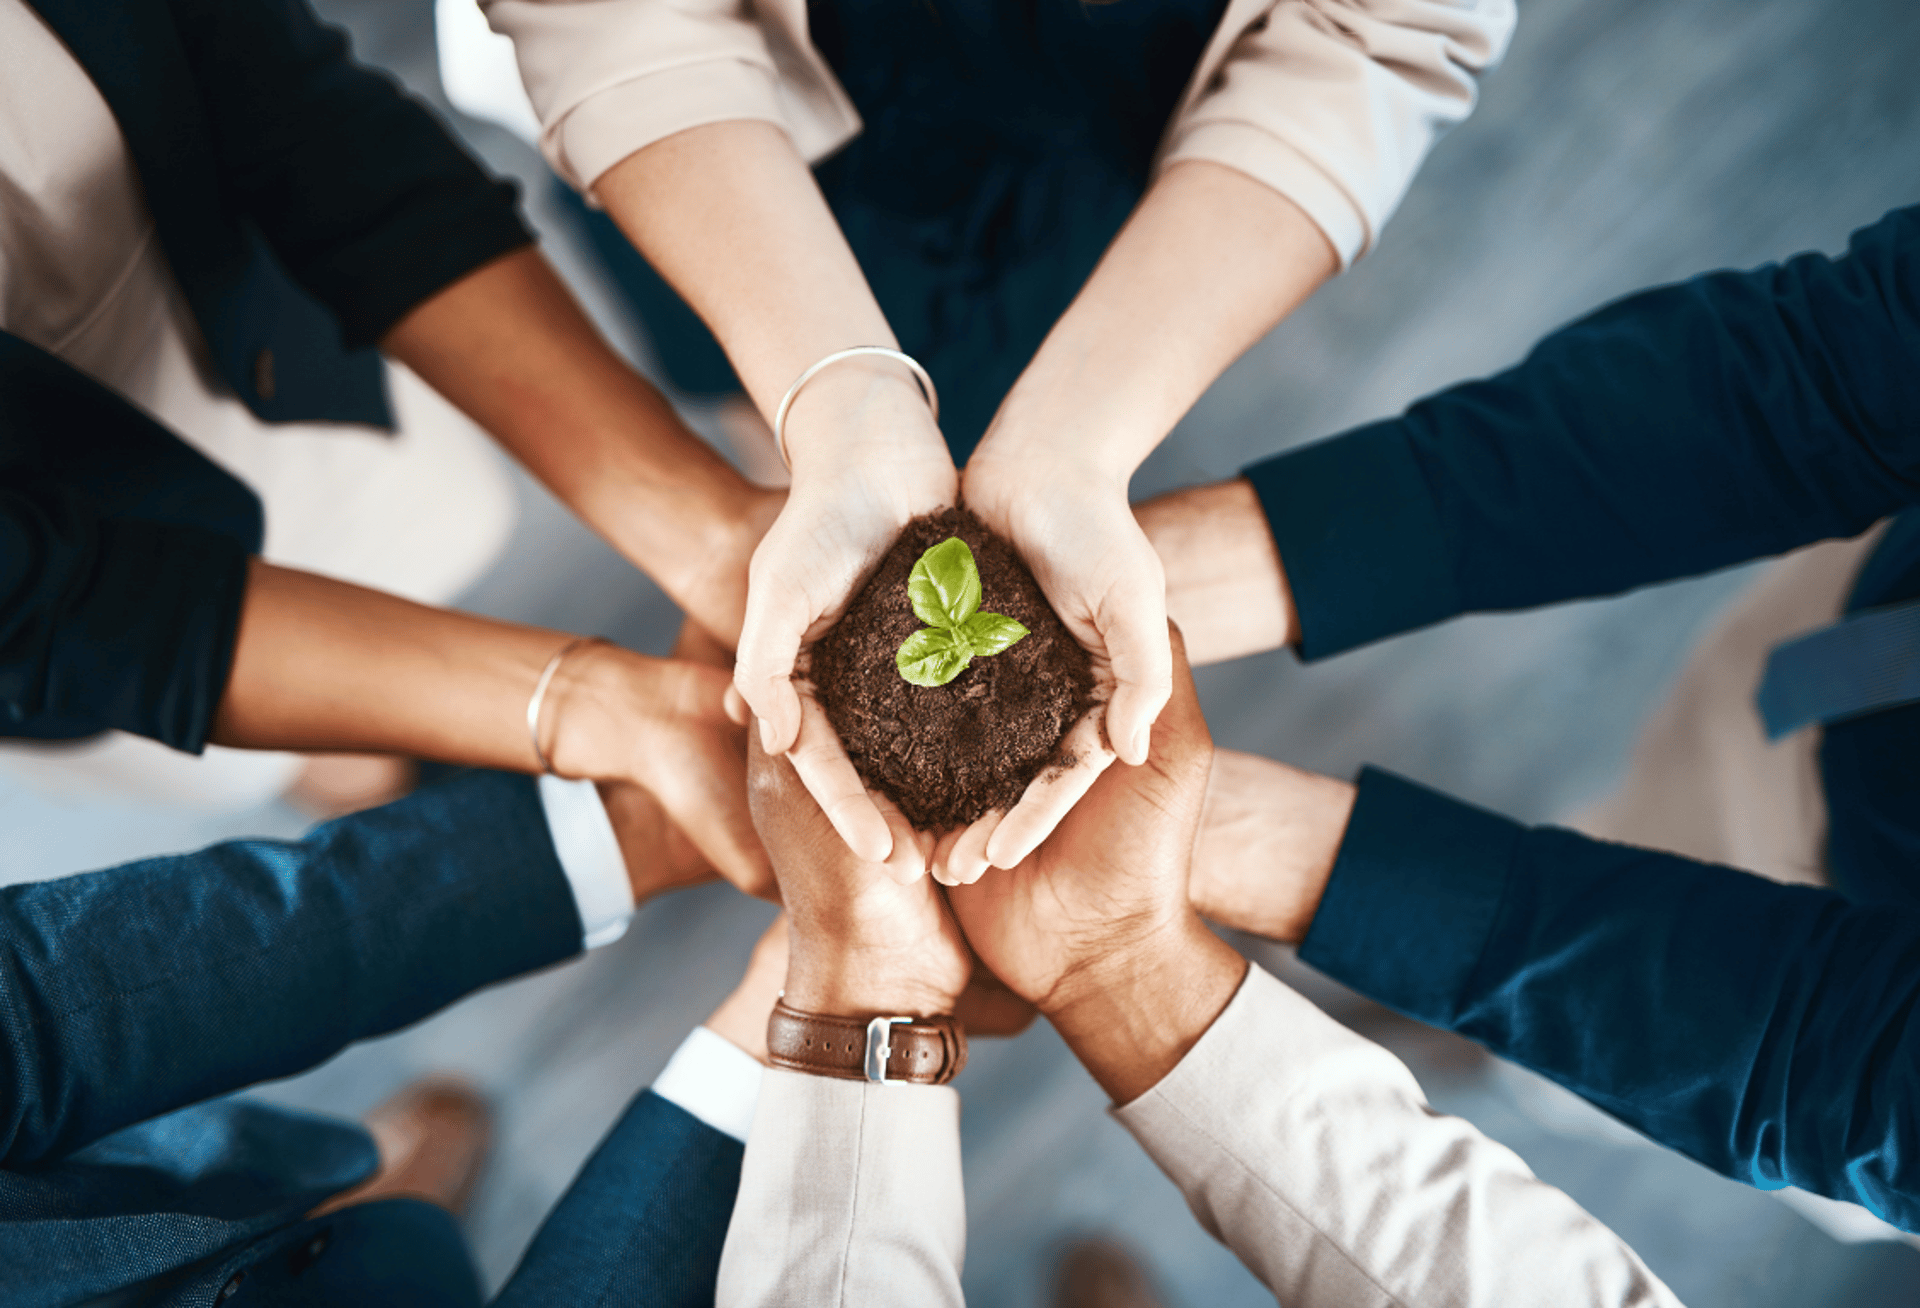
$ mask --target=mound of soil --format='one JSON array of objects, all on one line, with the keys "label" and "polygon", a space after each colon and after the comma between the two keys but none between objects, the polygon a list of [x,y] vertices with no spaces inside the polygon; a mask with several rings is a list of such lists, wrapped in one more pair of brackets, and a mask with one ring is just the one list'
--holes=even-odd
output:
[{"label": "mound of soil", "polygon": [[[956,508],[911,520],[838,623],[812,647],[808,671],[817,696],[865,783],[890,797],[917,829],[940,832],[969,824],[990,810],[1010,808],[1042,770],[1073,761],[1057,755],[1063,734],[1093,703],[1094,681],[1090,658],[1049,606],[1032,574],[1011,546],[966,509]],[[982,582],[981,610],[1002,614],[1024,624],[1031,633],[999,654],[978,658],[945,686],[919,687],[902,679],[895,654],[906,639],[924,625],[912,610],[907,584],[913,565],[927,549],[955,535],[972,549]]]}]

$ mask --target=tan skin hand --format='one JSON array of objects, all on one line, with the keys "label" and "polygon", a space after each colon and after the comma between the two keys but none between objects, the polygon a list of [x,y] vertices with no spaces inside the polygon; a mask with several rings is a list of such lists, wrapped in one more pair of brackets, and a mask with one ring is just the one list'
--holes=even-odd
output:
[{"label": "tan skin hand", "polygon": [[953,910],[982,962],[1045,1014],[1116,1102],[1125,1102],[1146,1090],[1175,1065],[1229,1001],[1245,970],[1244,960],[1205,929],[1187,900],[1189,865],[1205,799],[1211,745],[1177,635],[1173,692],[1144,766],[1109,769],[1039,848],[1018,866],[948,892]]},{"label": "tan skin hand", "polygon": [[785,757],[768,755],[749,738],[748,792],[754,820],[771,858],[791,925],[787,1003],[805,1012],[864,1017],[886,1012],[920,1016],[950,1013],[969,980],[974,959],[936,886],[924,876],[903,885],[882,864],[863,861],[846,848]]}]

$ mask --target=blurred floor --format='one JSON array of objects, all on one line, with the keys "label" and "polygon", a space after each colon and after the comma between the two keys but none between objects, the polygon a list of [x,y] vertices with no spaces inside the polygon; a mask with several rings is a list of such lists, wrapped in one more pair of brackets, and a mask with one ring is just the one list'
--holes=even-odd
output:
[{"label": "blurred floor", "polygon": [[[1849,230],[1920,196],[1920,9],[1909,0],[1866,0],[1845,8],[1724,0],[1523,0],[1519,36],[1473,119],[1439,147],[1374,255],[1323,293],[1228,372],[1135,481],[1138,495],[1229,472],[1253,457],[1392,412],[1427,390],[1513,362],[1539,333],[1601,301],[1658,280],[1843,244]],[[1304,669],[1282,654],[1203,671],[1201,685],[1220,742],[1339,772],[1371,760],[1524,818],[1552,818],[1601,793],[1623,764],[1636,724],[1672,675],[1689,640],[1745,579],[1737,572],[1545,613],[1469,619]],[[501,1099],[500,1150],[468,1224],[489,1280],[498,1283],[603,1130],[730,984],[771,911],[712,887],[649,906],[620,944],[539,977],[478,996],[431,1021],[263,1092],[278,1101],[358,1113],[418,1071],[448,1067],[470,1073]],[[1405,1056],[1439,1107],[1471,1118],[1622,1233],[1693,1308],[1920,1304],[1920,1252],[1899,1243],[1841,1243],[1785,1205],[1648,1145],[1562,1091],[1348,996],[1269,950],[1261,953],[1336,1013]],[[977,1047],[963,1081],[970,1221],[967,1287],[975,1304],[1036,1305],[1047,1259],[1066,1235],[1097,1230],[1133,1242],[1186,1308],[1270,1303],[1256,1283],[1191,1221],[1178,1194],[1104,1111],[1103,1097],[1048,1030]],[[506,559],[466,600],[479,611],[605,634],[657,653],[670,643],[675,613],[661,595],[521,476],[523,519]],[[303,823],[281,807],[225,819],[63,800],[0,789],[0,880],[49,876],[234,835],[296,833]],[[532,152],[499,129],[461,119],[459,129],[496,167],[519,176],[547,247],[624,348],[644,348],[595,285],[581,240]],[[433,67],[432,0],[320,0],[321,10],[352,28],[362,53],[444,108]]]}]

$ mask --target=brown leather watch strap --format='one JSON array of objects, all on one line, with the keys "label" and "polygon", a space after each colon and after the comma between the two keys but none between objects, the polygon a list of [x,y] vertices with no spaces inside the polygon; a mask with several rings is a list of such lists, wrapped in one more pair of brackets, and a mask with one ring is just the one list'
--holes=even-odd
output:
[{"label": "brown leather watch strap", "polygon": [[963,1029],[953,1016],[910,1018],[881,1016],[868,1019],[810,1014],[792,1008],[782,1002],[776,1002],[768,1024],[769,1064],[780,1068],[845,1079],[938,1086],[952,1080],[966,1064],[967,1046]]}]

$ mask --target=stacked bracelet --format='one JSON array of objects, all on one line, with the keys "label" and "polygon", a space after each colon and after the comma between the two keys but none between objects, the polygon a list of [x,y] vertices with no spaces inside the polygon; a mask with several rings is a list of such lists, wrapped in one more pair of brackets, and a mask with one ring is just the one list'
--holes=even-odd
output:
[{"label": "stacked bracelet", "polygon": [[889,358],[904,364],[913,374],[924,395],[936,424],[939,416],[938,396],[930,375],[918,361],[900,350],[878,346],[857,346],[830,353],[803,371],[787,390],[776,411],[773,426],[773,434],[777,453],[790,471],[791,463],[786,451],[784,439],[784,426],[792,405],[806,383],[831,365],[853,357],[870,356]]},{"label": "stacked bracelet", "polygon": [[543,774],[558,776],[540,743],[540,723],[545,697],[552,681],[562,663],[570,654],[583,645],[606,642],[602,638],[590,636],[575,638],[559,649],[546,664],[537,681],[527,706],[526,718],[531,746]]}]

